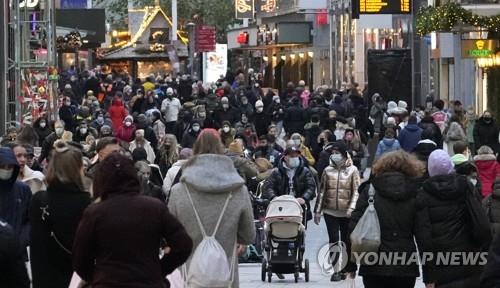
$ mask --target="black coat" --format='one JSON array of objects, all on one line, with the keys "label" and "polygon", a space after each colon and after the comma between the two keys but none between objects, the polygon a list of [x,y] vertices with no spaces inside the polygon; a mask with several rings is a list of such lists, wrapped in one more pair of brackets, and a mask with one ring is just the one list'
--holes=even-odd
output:
[{"label": "black coat", "polygon": [[[454,251],[461,252],[479,252],[483,243],[476,243],[472,238],[472,230],[466,205],[466,193],[470,193],[468,183],[466,177],[461,175],[454,174],[434,176],[428,179],[423,183],[422,190],[418,192],[417,201],[418,211],[417,215],[418,227],[418,234],[416,238],[420,251],[433,253]],[[433,262],[428,262],[423,268],[423,277],[424,283],[436,283],[436,286],[467,278],[476,275],[481,272],[482,267],[470,265],[437,265]]]},{"label": "black coat", "polygon": [[[304,160],[300,159],[301,163],[297,169],[293,178],[294,196],[302,198],[306,201],[307,209],[307,219],[309,220],[313,218],[310,209],[309,201],[315,198],[316,184],[314,177],[310,170],[304,166]],[[263,197],[270,200],[277,196],[286,195],[290,194],[289,180],[286,169],[284,166],[284,156],[280,161],[278,167],[272,173],[265,183],[263,189]]]},{"label": "black coat", "polygon": [[428,159],[430,154],[435,150],[439,148],[433,143],[424,140],[419,142],[413,151],[419,160],[424,162],[427,164]]},{"label": "black coat", "polygon": [[436,123],[433,122],[432,117],[424,117],[418,125],[422,129],[422,133],[426,132],[426,130],[433,136],[429,139],[436,143],[439,149],[442,149],[443,145],[443,139],[441,131],[439,127]]},{"label": "black coat", "polygon": [[[414,239],[417,227],[415,220],[417,210],[416,202],[417,186],[416,181],[400,172],[385,172],[371,180],[376,192],[375,193],[374,203],[379,219],[381,231],[381,244],[379,250],[381,252],[392,252],[405,253],[409,259],[410,254],[417,251]],[[412,277],[419,277],[419,266],[416,264],[399,266],[393,265],[361,265],[359,274],[363,276]],[[350,224],[350,232],[352,232],[368,206],[368,198],[369,182],[366,182],[359,187],[360,194],[354,211],[352,212]]]},{"label": "black coat", "polygon": [[0,282],[2,287],[7,288],[29,288],[30,284],[23,256],[25,252],[19,242],[18,238],[12,229],[6,223],[0,222]]},{"label": "black coat", "polygon": [[476,121],[473,132],[474,141],[476,149],[479,149],[481,146],[486,145],[493,149],[495,152],[499,152],[499,144],[498,142],[499,128],[496,122],[493,120],[489,123],[485,122],[483,116]]},{"label": "black coat", "polygon": [[[71,250],[73,243],[76,231],[84,210],[91,202],[90,194],[81,190],[75,185],[65,185],[59,184],[49,186],[47,191],[42,191],[34,194],[30,208],[31,231],[30,238],[31,245],[30,250],[31,263],[33,279],[33,288],[64,288],[68,287],[73,273],[72,264],[72,257],[61,247],[57,243],[49,234],[54,232],[58,240],[66,249]],[[49,223],[42,221],[42,207],[49,205]]]},{"label": "black coat", "polygon": [[262,135],[266,135],[269,127],[271,123],[271,119],[270,115],[265,112],[261,112],[263,113],[255,113],[254,116],[254,123],[256,132],[258,137]]},{"label": "black coat", "polygon": [[285,110],[285,114],[283,124],[286,132],[290,135],[294,133],[298,133],[302,135],[304,134],[304,127],[306,122],[304,109],[297,104],[289,107]]},{"label": "black coat", "polygon": [[500,233],[497,234],[491,245],[488,255],[488,261],[485,267],[481,277],[480,288],[496,288],[500,287],[500,272],[499,274],[500,268]]}]

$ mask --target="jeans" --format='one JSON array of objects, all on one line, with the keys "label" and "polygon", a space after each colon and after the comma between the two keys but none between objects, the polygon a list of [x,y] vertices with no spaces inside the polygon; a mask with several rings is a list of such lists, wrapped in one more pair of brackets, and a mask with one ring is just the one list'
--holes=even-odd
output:
[{"label": "jeans", "polygon": [[363,283],[365,288],[412,288],[415,286],[416,278],[414,277],[404,277],[382,276],[373,276],[363,276]]},{"label": "jeans", "polygon": [[[347,248],[348,260],[344,259],[343,261],[347,261],[347,265],[345,267],[341,272],[355,272],[357,268],[355,263],[350,262],[351,254],[351,247],[349,235],[349,225],[350,219],[346,217],[337,217],[326,214],[324,214],[325,224],[326,224],[329,238],[329,243],[332,244],[336,243],[340,241],[344,242]],[[340,233],[340,239],[338,238]]]}]

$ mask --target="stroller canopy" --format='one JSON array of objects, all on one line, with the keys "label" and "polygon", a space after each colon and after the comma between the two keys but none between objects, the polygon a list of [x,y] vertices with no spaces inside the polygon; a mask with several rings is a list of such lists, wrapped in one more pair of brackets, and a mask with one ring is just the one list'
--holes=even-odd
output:
[{"label": "stroller canopy", "polygon": [[284,195],[275,198],[269,203],[266,214],[266,218],[265,220],[268,224],[279,221],[293,222],[296,223],[302,223],[303,215],[303,210],[301,206],[297,200],[293,196],[289,195]]}]

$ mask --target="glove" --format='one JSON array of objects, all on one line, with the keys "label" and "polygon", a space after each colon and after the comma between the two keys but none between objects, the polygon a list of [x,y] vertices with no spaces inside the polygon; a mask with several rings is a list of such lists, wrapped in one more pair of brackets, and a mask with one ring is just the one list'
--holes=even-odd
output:
[{"label": "glove", "polygon": [[314,223],[317,225],[319,225],[321,220],[321,213],[315,213],[314,216]]}]

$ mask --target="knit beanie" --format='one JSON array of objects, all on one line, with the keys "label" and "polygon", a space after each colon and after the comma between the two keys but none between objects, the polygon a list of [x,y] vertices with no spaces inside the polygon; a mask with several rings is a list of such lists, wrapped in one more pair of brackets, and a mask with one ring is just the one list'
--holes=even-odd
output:
[{"label": "knit beanie", "polygon": [[339,152],[345,157],[347,157],[347,147],[344,141],[340,140],[333,142],[330,147],[331,147],[331,150],[335,150]]},{"label": "knit beanie", "polygon": [[454,169],[454,165],[449,156],[448,153],[441,149],[437,149],[431,153],[428,159],[428,172],[431,177],[439,175],[447,175],[452,173]]},{"label": "knit beanie", "polygon": [[228,152],[237,153],[235,154],[242,155],[243,153],[243,148],[239,141],[234,141],[230,143],[228,148]]},{"label": "knit beanie", "polygon": [[450,158],[455,166],[468,161],[468,159],[465,155],[461,154],[456,154]]}]

